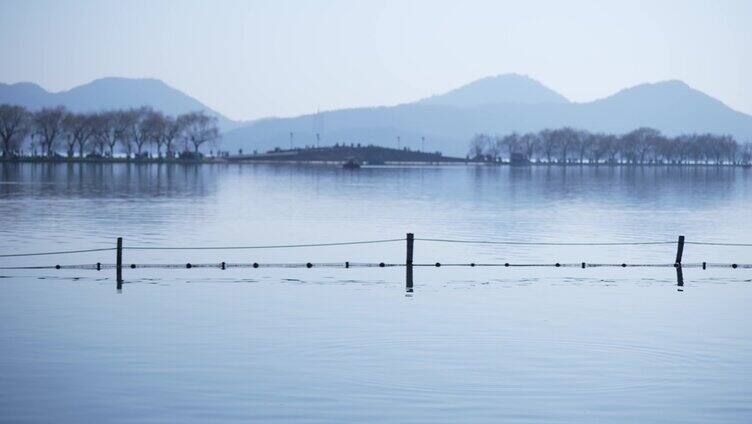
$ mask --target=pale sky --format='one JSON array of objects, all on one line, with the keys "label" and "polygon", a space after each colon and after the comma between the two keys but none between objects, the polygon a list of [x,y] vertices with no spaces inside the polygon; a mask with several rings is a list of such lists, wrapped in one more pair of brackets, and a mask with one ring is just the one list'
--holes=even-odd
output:
[{"label": "pale sky", "polygon": [[645,82],[679,79],[741,111],[752,115],[752,1],[389,1],[154,1],[0,1],[0,82],[32,81],[51,91],[65,90],[104,76],[159,78],[233,119],[250,119],[268,116],[287,116],[346,107],[397,104],[440,93],[484,76],[514,72],[531,76],[574,101],[588,101],[609,95],[620,89]]}]

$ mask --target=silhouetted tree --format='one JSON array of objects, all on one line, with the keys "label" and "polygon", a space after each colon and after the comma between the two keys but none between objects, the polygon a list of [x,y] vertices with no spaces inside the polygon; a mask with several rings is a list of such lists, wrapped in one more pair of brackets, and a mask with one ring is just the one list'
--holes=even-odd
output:
[{"label": "silhouetted tree", "polygon": [[155,145],[157,150],[157,157],[162,158],[162,147],[164,144],[164,134],[166,130],[166,118],[162,112],[151,110],[144,118],[141,124],[151,143]]},{"label": "silhouetted tree", "polygon": [[142,156],[144,146],[153,140],[153,129],[151,125],[150,118],[155,113],[153,109],[149,107],[141,107],[136,109],[131,110],[132,118],[131,129],[130,134],[136,149],[136,157],[140,159]]},{"label": "silhouetted tree", "polygon": [[114,157],[115,147],[118,141],[117,126],[117,113],[114,111],[105,111],[95,115],[93,120],[94,130],[94,137],[97,144],[103,154],[106,149],[108,156]]},{"label": "silhouetted tree", "polygon": [[66,143],[66,153],[69,158],[74,157],[75,148],[78,147],[78,153],[79,157],[83,157],[86,146],[93,137],[95,130],[93,115],[68,112],[63,119],[62,126],[62,130]]},{"label": "silhouetted tree", "polygon": [[567,127],[566,127],[552,131],[559,156],[559,161],[562,163],[567,163],[569,158],[569,153],[575,148],[578,141],[578,133],[573,128]]},{"label": "silhouetted tree", "polygon": [[634,164],[645,164],[650,154],[655,151],[656,145],[661,142],[663,138],[658,130],[643,127],[627,133],[623,137],[624,148],[629,161]]},{"label": "silhouetted tree", "polygon": [[132,157],[134,136],[136,130],[135,128],[138,118],[138,110],[134,109],[129,109],[127,110],[120,110],[115,112],[114,126],[115,125],[114,131],[116,140],[120,143],[127,157]]},{"label": "silhouetted tree", "polygon": [[511,161],[512,154],[517,152],[519,148],[519,135],[516,133],[512,133],[502,137],[495,138],[498,140],[500,148],[505,148],[507,151],[507,156]]},{"label": "silhouetted tree", "polygon": [[219,130],[217,126],[217,118],[208,116],[202,111],[200,112],[193,112],[179,116],[178,120],[182,121],[182,126],[184,129],[183,135],[187,145],[189,143],[194,147],[194,153],[198,155],[200,146],[205,143],[219,138]]},{"label": "silhouetted tree", "polygon": [[740,162],[746,165],[750,165],[752,162],[752,143],[747,143],[740,147]]},{"label": "silhouetted tree", "polygon": [[23,141],[31,130],[31,114],[24,107],[6,104],[0,105],[0,142],[2,142],[2,156],[6,158],[17,154]]},{"label": "silhouetted tree", "polygon": [[552,163],[554,153],[555,153],[557,145],[557,141],[556,134],[553,130],[545,129],[539,133],[539,138],[541,141],[540,148],[541,146],[541,151],[545,157],[548,164]]},{"label": "silhouetted tree", "polygon": [[[520,136],[515,133],[496,137],[496,146],[504,146],[509,153],[522,152],[530,160],[534,155],[548,163],[556,162],[563,164],[575,162],[579,163],[598,164],[602,163],[639,165],[644,164],[711,164],[719,165],[744,163],[743,158],[748,152],[749,147],[739,145],[731,136],[725,135],[721,136],[710,134],[686,134],[672,138],[664,136],[657,130],[650,128],[639,128],[621,136],[599,133],[591,133],[566,127],[558,129],[545,129],[536,134],[530,133]],[[488,136],[479,133],[471,141],[471,155],[477,158],[483,156],[493,158],[499,157],[494,145],[488,142]]]},{"label": "silhouetted tree", "polygon": [[531,133],[526,133],[519,138],[519,143],[520,149],[525,156],[528,161],[532,160],[533,156],[540,148],[540,139],[537,134]]},{"label": "silhouetted tree", "polygon": [[166,115],[164,123],[164,130],[162,134],[163,144],[164,142],[167,157],[174,157],[175,150],[174,147],[174,143],[181,138],[184,130],[184,123],[182,120]]},{"label": "silhouetted tree", "polygon": [[62,106],[50,108],[44,108],[36,112],[33,117],[34,132],[39,138],[43,150],[46,156],[51,157],[54,155],[57,142],[62,132],[62,124],[66,114],[66,109]]},{"label": "silhouetted tree", "polygon": [[489,143],[486,149],[486,156],[493,162],[498,162],[500,158],[502,152],[504,148],[501,137],[499,136],[492,137],[494,138],[489,137]]},{"label": "silhouetted tree", "polygon": [[477,134],[471,139],[470,144],[469,155],[472,159],[477,160],[482,159],[484,156],[487,148],[490,143],[490,138],[485,134]]}]

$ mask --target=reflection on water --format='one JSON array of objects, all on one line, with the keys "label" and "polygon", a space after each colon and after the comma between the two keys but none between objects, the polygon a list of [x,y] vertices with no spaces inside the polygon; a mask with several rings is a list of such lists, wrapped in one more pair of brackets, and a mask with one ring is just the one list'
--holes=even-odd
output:
[{"label": "reflection on water", "polygon": [[409,180],[411,185],[428,189],[450,197],[458,194],[434,189],[436,174],[448,173],[472,183],[472,194],[481,196],[500,187],[510,188],[509,194],[514,200],[526,195],[553,201],[596,193],[600,197],[623,196],[641,200],[666,196],[691,199],[692,203],[716,201],[732,198],[739,182],[746,186],[750,171],[746,169],[714,167],[576,167],[504,167],[480,166],[449,168],[418,167],[410,168],[373,167],[354,172],[326,166],[292,165],[236,165],[63,163],[0,163],[0,196],[32,195],[63,196],[150,196],[181,195],[202,196],[216,192],[221,177],[253,178],[260,175],[285,183],[304,183],[307,189],[319,189],[321,183],[356,183],[368,189],[389,188]]},{"label": "reflection on water", "polygon": [[[406,285],[406,269],[388,267],[363,269],[125,269],[122,290],[117,294],[114,271],[43,270],[0,273],[0,421],[5,422],[412,422],[749,422],[752,418],[752,333],[748,325],[752,290],[749,269],[647,268],[415,268],[413,288]],[[254,165],[1,164],[0,169],[0,253],[112,247],[119,235],[127,246],[208,246],[350,241],[404,237],[408,231],[425,238],[560,242],[674,241],[682,233],[690,241],[751,242],[749,208],[752,201],[750,170],[706,168],[531,167],[364,168],[356,172],[322,166]],[[415,241],[415,263],[528,262],[673,263],[677,245],[587,247],[470,245],[434,243]],[[125,251],[125,263],[314,262],[404,262],[407,247],[403,243],[253,251]],[[752,262],[750,248],[686,245],[683,262]],[[114,262],[113,251],[54,258],[64,264]],[[11,261],[26,266],[50,260],[38,257]]]},{"label": "reflection on water", "polygon": [[198,165],[189,165],[165,164],[155,165],[90,163],[44,164],[5,164],[0,165],[2,172],[0,188],[0,196],[44,196],[70,198],[83,197],[122,197],[191,196],[202,196],[216,190],[216,168]]}]

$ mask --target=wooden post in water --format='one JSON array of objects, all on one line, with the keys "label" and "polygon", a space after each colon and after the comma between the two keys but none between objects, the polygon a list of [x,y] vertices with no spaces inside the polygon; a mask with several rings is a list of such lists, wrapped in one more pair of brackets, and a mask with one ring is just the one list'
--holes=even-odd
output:
[{"label": "wooden post in water", "polygon": [[675,262],[676,273],[678,290],[683,291],[682,287],[684,286],[683,274],[682,269],[682,258],[685,241],[685,236],[681,235],[678,237],[677,252]]},{"label": "wooden post in water", "polygon": [[121,236],[117,238],[116,261],[116,280],[119,289],[123,282],[122,275],[122,242],[123,240]]},{"label": "wooden post in water", "polygon": [[407,292],[413,292],[413,257],[414,237],[414,233],[407,233],[406,242],[406,264],[405,262],[406,269],[406,288]]},{"label": "wooden post in water", "polygon": [[683,252],[685,241],[685,236],[681,235],[680,235],[678,239],[677,252],[675,262],[675,264],[681,265]]},{"label": "wooden post in water", "polygon": [[679,287],[678,291],[683,291],[682,287],[684,286],[682,267],[680,265],[676,267],[676,271],[677,285]]}]

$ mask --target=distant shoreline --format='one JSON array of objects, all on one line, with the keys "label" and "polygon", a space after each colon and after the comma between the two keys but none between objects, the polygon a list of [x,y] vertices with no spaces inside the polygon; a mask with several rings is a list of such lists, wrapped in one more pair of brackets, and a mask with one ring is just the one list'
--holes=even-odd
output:
[{"label": "distant shoreline", "polygon": [[193,164],[220,163],[223,161],[219,158],[186,159],[172,158],[141,158],[137,159],[133,158],[105,157],[96,158],[66,157],[44,157],[38,156],[34,157],[26,156],[8,158],[0,157],[0,162],[7,163],[114,163],[157,164]]},{"label": "distant shoreline", "polygon": [[[136,164],[195,165],[212,164],[210,165],[231,164],[300,165],[342,166],[343,161],[335,160],[276,160],[267,158],[262,159],[214,157],[199,159],[160,158],[118,158],[40,157],[16,157],[8,158],[0,157],[0,163],[18,163],[63,164],[67,163],[92,164]],[[654,167],[697,168],[752,168],[752,164],[738,163],[607,163],[579,163],[575,162],[565,163],[540,161],[523,164],[513,164],[508,161],[491,162],[457,158],[451,161],[390,161],[375,163],[364,162],[364,166],[371,167],[428,166],[444,166],[507,167],[522,169],[536,167],[560,167],[631,168]]]}]

